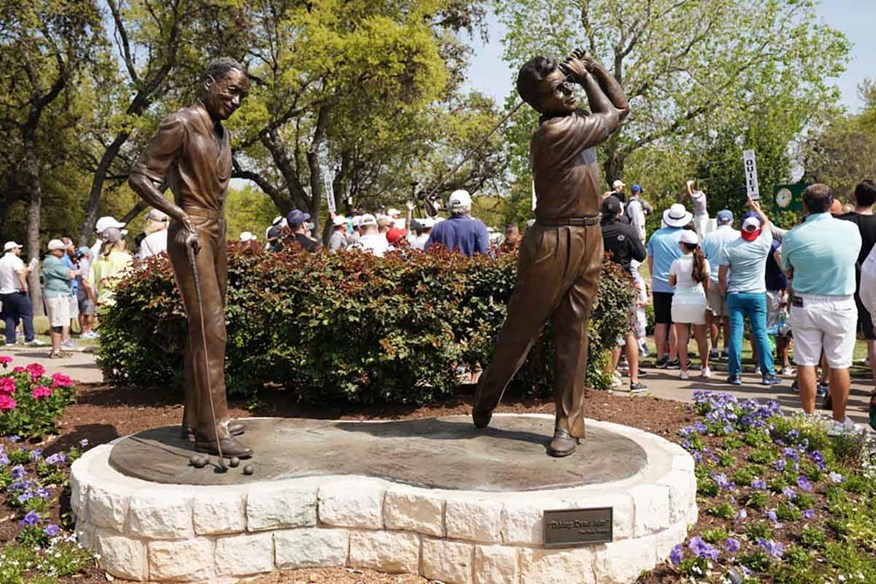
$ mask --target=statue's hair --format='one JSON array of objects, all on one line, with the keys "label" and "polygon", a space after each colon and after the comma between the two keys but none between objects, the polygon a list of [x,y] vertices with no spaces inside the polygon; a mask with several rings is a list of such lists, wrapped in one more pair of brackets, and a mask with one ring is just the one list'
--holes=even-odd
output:
[{"label": "statue's hair", "polygon": [[553,72],[558,69],[558,64],[553,58],[541,56],[536,56],[523,65],[520,70],[517,77],[516,85],[518,93],[522,99],[535,109],[539,110],[538,103],[541,97],[540,91],[540,85],[544,78]]},{"label": "statue's hair", "polygon": [[207,66],[205,72],[205,77],[218,81],[228,74],[231,70],[238,70],[245,75],[246,73],[245,67],[236,60],[229,57],[222,57],[211,60]]}]

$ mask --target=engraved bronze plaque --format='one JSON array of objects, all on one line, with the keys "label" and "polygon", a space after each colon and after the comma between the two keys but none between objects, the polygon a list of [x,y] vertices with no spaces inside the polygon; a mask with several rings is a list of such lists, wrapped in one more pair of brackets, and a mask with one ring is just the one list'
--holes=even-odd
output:
[{"label": "engraved bronze plaque", "polygon": [[544,548],[554,548],[578,547],[594,544],[613,542],[613,509],[609,507],[599,508],[550,510],[544,511],[543,519],[544,533]]}]

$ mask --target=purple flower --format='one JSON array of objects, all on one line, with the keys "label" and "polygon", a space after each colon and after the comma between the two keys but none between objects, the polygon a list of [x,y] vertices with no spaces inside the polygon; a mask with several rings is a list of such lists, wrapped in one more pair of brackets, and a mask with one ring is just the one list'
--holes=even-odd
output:
[{"label": "purple flower", "polygon": [[831,471],[828,476],[831,481],[835,484],[837,484],[842,483],[845,479],[843,475],[839,473],[835,472]]},{"label": "purple flower", "polygon": [[789,458],[795,461],[799,460],[799,455],[798,451],[794,448],[785,448],[783,451],[783,455],[787,458]]},{"label": "purple flower", "polygon": [[44,529],[45,534],[50,537],[56,537],[60,533],[60,529],[57,525],[51,524]]},{"label": "purple flower", "polygon": [[757,545],[761,547],[771,556],[775,558],[781,558],[783,554],[784,549],[782,544],[773,540],[766,540],[762,538],[757,538]]},{"label": "purple flower", "polygon": [[807,509],[809,510],[804,510],[802,514],[802,517],[806,519],[814,519],[815,517],[815,513],[813,509]]},{"label": "purple flower", "polygon": [[736,513],[736,518],[737,520],[744,519],[748,517],[748,513],[745,509],[741,509]]},{"label": "purple flower", "polygon": [[799,476],[797,480],[798,486],[803,490],[807,492],[811,492],[813,488],[809,480],[804,476]]},{"label": "purple flower", "polygon": [[25,492],[18,495],[17,499],[19,503],[23,505],[24,504],[33,497],[33,494],[29,491],[25,491]]},{"label": "purple flower", "polygon": [[791,487],[784,487],[782,491],[783,494],[790,499],[792,499],[796,497],[796,493],[794,491]]},{"label": "purple flower", "polygon": [[688,547],[697,557],[718,560],[719,551],[706,542],[701,537],[696,536],[689,542]]},{"label": "purple flower", "polygon": [[776,511],[772,509],[765,511],[764,515],[769,519],[769,520],[773,522],[776,527],[782,527],[778,520]]},{"label": "purple flower", "polygon": [[66,456],[62,453],[56,453],[47,457],[45,460],[46,463],[52,465],[57,465],[66,462]]},{"label": "purple flower", "polygon": [[735,488],[735,483],[727,479],[726,475],[718,473],[712,473],[712,477],[716,482],[719,488],[723,490],[731,490]]},{"label": "purple flower", "polygon": [[702,462],[702,454],[698,451],[694,451],[692,455],[693,459],[694,457],[695,462],[700,463]]},{"label": "purple flower", "polygon": [[669,558],[671,563],[674,565],[679,565],[683,558],[683,548],[681,544],[677,545],[671,550]]},{"label": "purple flower", "polygon": [[86,438],[82,438],[84,439],[80,440],[79,444],[81,448],[86,448],[89,444],[89,440]]},{"label": "purple flower", "polygon": [[786,467],[786,461],[783,459],[778,459],[773,463],[773,467],[774,467],[776,471],[783,472]]},{"label": "purple flower", "polygon": [[21,438],[17,435],[10,435],[8,438],[10,442],[15,443],[17,443]]},{"label": "purple flower", "polygon": [[35,494],[39,497],[43,499],[47,499],[49,498],[51,494],[49,489],[45,487],[41,487],[36,490]]},{"label": "purple flower", "polygon": [[29,511],[19,523],[19,525],[24,526],[33,526],[40,522],[41,518],[35,511]]},{"label": "purple flower", "polygon": [[740,542],[732,537],[725,540],[725,550],[729,553],[733,553],[737,552],[740,548]]},{"label": "purple flower", "polygon": [[19,480],[25,476],[26,472],[23,466],[20,465],[15,467],[11,470],[11,478],[14,480]]},{"label": "purple flower", "polygon": [[824,456],[821,452],[816,450],[810,453],[810,457],[813,462],[821,469],[825,461]]},{"label": "purple flower", "polygon": [[761,478],[757,478],[751,483],[752,488],[762,490],[766,490],[767,488],[767,484],[765,480]]},{"label": "purple flower", "polygon": [[30,452],[30,458],[32,461],[36,460],[41,457],[43,450],[41,449],[34,449],[34,450]]},{"label": "purple flower", "polygon": [[9,460],[8,456],[4,452],[0,452],[0,467],[4,467],[8,465],[10,461]]}]

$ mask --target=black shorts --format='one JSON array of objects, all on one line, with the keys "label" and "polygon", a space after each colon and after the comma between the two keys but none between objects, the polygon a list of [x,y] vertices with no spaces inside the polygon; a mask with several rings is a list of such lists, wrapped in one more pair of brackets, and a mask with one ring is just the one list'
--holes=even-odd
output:
[{"label": "black shorts", "polygon": [[657,292],[653,292],[653,301],[655,320],[655,324],[672,324],[672,319],[671,310],[674,293]]},{"label": "black shorts", "polygon": [[855,294],[855,298],[858,314],[858,329],[863,335],[864,339],[871,340],[876,340],[876,332],[874,332],[874,324],[870,313],[864,306],[858,294]]}]

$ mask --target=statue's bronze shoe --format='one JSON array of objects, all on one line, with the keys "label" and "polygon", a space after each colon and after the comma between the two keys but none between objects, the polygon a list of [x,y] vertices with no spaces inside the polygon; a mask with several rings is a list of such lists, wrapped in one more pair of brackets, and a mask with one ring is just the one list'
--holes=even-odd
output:
[{"label": "statue's bronze shoe", "polygon": [[571,436],[567,430],[557,428],[553,437],[548,447],[547,453],[553,457],[563,457],[571,455],[575,450],[580,441],[579,439]]},{"label": "statue's bronze shoe", "polygon": [[216,455],[220,454],[219,446],[221,446],[221,455],[225,457],[250,458],[253,454],[253,450],[243,444],[234,437],[219,438],[218,446],[216,440],[200,439],[196,439],[194,447],[195,451]]},{"label": "statue's bronze shoe", "polygon": [[475,426],[482,429],[487,427],[491,420],[492,414],[493,413],[489,411],[485,412],[479,411],[476,407],[472,412],[472,419]]},{"label": "statue's bronze shoe", "polygon": [[[228,424],[229,433],[233,436],[239,436],[245,434],[245,426],[240,421],[230,421]],[[195,429],[187,426],[181,426],[181,436],[184,440],[193,441],[195,440]]]}]

